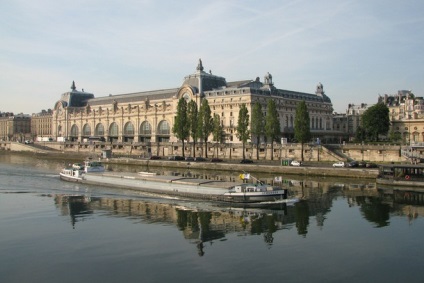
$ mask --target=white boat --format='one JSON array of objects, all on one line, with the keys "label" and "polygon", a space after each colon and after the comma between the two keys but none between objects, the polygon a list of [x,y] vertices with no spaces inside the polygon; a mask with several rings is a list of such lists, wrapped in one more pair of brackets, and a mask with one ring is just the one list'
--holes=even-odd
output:
[{"label": "white boat", "polygon": [[62,169],[62,170],[59,174],[61,179],[65,181],[76,182],[82,182],[82,177],[84,173],[84,171],[77,169],[72,166],[72,168],[68,168]]},{"label": "white boat", "polygon": [[142,176],[154,176],[159,174],[154,172],[149,172],[141,171],[137,173]]},{"label": "white boat", "polygon": [[259,202],[273,200],[281,200],[287,198],[287,190],[277,186],[273,186],[259,183],[254,184],[252,183],[243,183],[234,186],[230,188],[228,192],[224,193],[225,197],[233,202]]},{"label": "white boat", "polygon": [[246,204],[250,203],[271,202],[283,202],[292,203],[294,199],[287,199],[288,193],[287,189],[276,186],[272,186],[259,183],[255,184],[253,183],[249,184],[245,183],[235,185],[235,182],[229,182],[201,179],[177,176],[153,175],[144,175],[136,173],[107,172],[99,173],[83,172],[75,169],[64,169],[60,175],[62,180],[71,181],[104,186],[137,190],[151,193],[164,194],[169,196],[186,197],[207,200]]}]

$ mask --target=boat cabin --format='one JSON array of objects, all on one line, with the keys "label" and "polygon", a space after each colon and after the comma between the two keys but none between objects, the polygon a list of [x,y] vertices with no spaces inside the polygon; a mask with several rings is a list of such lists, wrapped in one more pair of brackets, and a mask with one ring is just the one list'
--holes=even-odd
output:
[{"label": "boat cabin", "polygon": [[387,165],[379,165],[379,173],[377,179],[404,180],[424,181],[424,166],[420,165],[400,164],[391,164]]},{"label": "boat cabin", "polygon": [[265,185],[258,184],[254,184],[242,183],[244,184],[237,185],[231,188],[230,191],[230,192],[234,192],[238,193],[243,192],[241,193],[250,192],[255,192],[272,191],[274,187]]}]

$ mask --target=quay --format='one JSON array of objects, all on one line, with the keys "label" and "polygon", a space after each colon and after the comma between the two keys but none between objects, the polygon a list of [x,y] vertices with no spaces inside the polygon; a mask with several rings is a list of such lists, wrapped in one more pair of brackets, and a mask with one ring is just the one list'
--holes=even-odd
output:
[{"label": "quay", "polygon": [[207,161],[203,162],[174,161],[166,160],[151,160],[131,158],[106,158],[100,160],[105,164],[122,164],[138,166],[177,168],[182,168],[212,171],[222,171],[239,173],[245,171],[251,173],[267,173],[276,175],[283,174],[308,176],[331,177],[341,177],[354,178],[375,179],[378,174],[378,169],[362,168],[332,168],[330,163],[308,163],[304,166],[297,167],[291,166],[280,166],[279,161],[271,162],[260,161],[250,164],[242,164],[230,161],[216,162],[216,163]]}]

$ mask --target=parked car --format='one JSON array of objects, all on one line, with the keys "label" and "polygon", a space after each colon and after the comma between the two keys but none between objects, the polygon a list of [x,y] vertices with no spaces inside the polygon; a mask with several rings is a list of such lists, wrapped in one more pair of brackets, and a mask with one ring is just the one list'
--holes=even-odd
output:
[{"label": "parked car", "polygon": [[185,161],[194,161],[194,158],[192,157],[187,157],[186,156]]},{"label": "parked car", "polygon": [[223,159],[217,158],[213,158],[212,157],[211,162],[223,162]]},{"label": "parked car", "polygon": [[25,140],[25,144],[31,144],[34,143],[30,140]]},{"label": "parked car", "polygon": [[369,162],[367,163],[366,164],[366,168],[377,168],[378,167],[377,164]]},{"label": "parked car", "polygon": [[202,157],[196,157],[195,156],[194,161],[202,162],[207,160],[206,159]]},{"label": "parked car", "polygon": [[152,156],[148,159],[153,160],[158,160],[162,158],[159,156],[154,156],[156,155]]},{"label": "parked car", "polygon": [[179,161],[186,159],[184,157],[176,155],[171,155],[173,156],[169,156],[168,159],[171,160],[178,160],[176,161],[180,160]]},{"label": "parked car", "polygon": [[240,163],[245,164],[253,163],[253,160],[249,159],[242,159],[240,162]]},{"label": "parked car", "polygon": [[339,162],[333,163],[333,165],[331,166],[336,167],[345,167],[345,162],[341,161]]},{"label": "parked car", "polygon": [[347,167],[353,167],[351,168],[355,167],[358,167],[359,165],[360,164],[356,161],[352,161],[348,163],[347,162]]},{"label": "parked car", "polygon": [[361,168],[366,167],[366,162],[362,161],[359,161],[358,163],[358,167],[363,167]]},{"label": "parked car", "polygon": [[290,163],[291,166],[301,166],[301,162],[294,160],[293,159]]}]

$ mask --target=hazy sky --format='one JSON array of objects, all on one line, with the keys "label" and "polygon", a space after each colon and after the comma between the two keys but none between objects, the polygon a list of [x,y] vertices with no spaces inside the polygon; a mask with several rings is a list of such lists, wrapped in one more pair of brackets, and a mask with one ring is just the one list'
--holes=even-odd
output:
[{"label": "hazy sky", "polygon": [[267,72],[272,74],[276,88],[310,93],[314,93],[317,83],[322,82],[326,93],[332,100],[335,112],[345,112],[348,104],[376,103],[379,95],[393,94],[402,89],[412,90],[416,96],[424,96],[424,0],[286,1],[282,0],[222,1],[194,1],[128,0],[124,1],[102,0],[0,0],[0,84],[1,98],[0,111],[31,114],[53,107],[63,93],[69,91],[74,79],[78,90],[82,89],[99,97],[108,95],[180,87],[186,75],[194,73],[199,59],[202,59],[205,70],[226,78],[227,82],[260,77],[261,81]]}]

